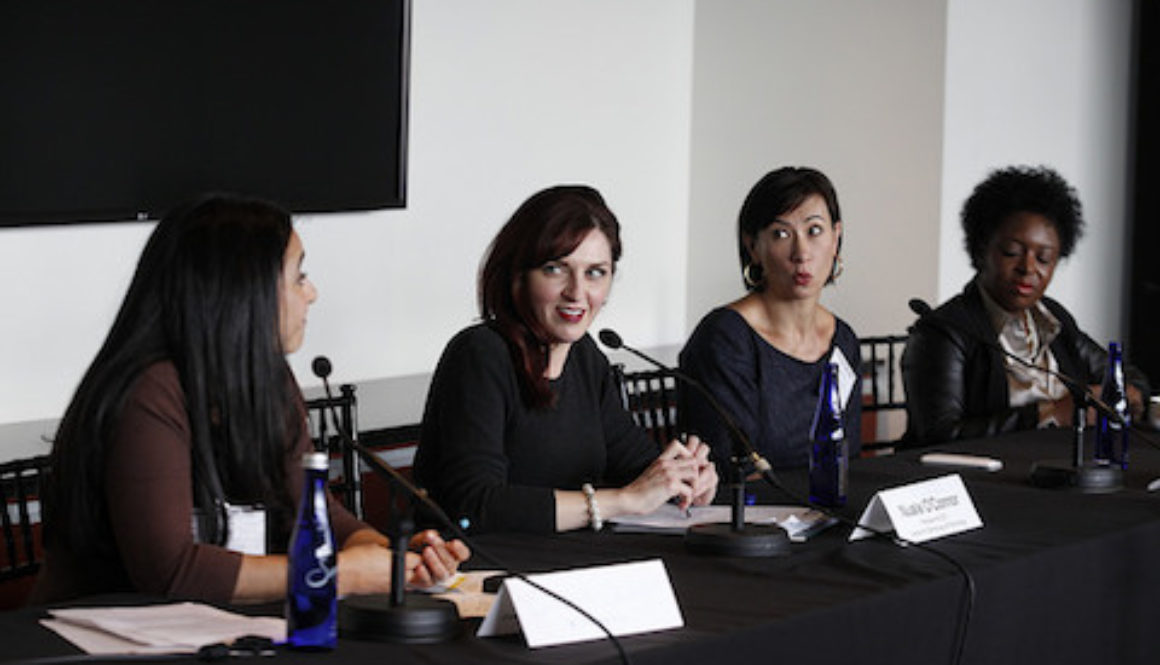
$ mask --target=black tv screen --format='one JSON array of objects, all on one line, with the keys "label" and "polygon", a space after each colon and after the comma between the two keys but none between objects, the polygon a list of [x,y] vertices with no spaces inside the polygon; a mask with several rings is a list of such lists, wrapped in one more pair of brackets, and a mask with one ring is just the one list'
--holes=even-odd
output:
[{"label": "black tv screen", "polygon": [[408,0],[1,0],[0,5],[0,226],[155,218],[179,202],[206,191],[229,191],[271,198],[295,212],[350,211],[404,206],[405,188],[409,6]]}]

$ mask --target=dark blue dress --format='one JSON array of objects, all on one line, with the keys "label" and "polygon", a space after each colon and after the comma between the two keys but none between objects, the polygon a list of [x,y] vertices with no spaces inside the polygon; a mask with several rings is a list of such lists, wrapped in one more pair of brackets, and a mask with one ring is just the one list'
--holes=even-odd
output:
[{"label": "dark blue dress", "polygon": [[[712,311],[701,320],[680,354],[681,369],[704,384],[773,467],[787,468],[808,466],[810,428],[817,402],[821,376],[835,348],[839,350],[854,371],[853,386],[840,385],[840,392],[849,394],[843,416],[845,432],[851,457],[856,457],[860,448],[861,386],[859,341],[851,328],[838,317],[829,352],[814,362],[805,362],[782,353],[753,330],[739,313],[726,306]],[[712,446],[714,459],[720,464],[728,459],[733,445],[727,429],[705,400],[693,390],[681,389],[679,410],[685,430],[700,436]]]}]

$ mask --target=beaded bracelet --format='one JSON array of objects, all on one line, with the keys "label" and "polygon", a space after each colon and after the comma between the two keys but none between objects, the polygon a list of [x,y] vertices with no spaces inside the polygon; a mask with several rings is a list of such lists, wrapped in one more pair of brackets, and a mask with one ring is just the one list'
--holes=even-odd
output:
[{"label": "beaded bracelet", "polygon": [[590,526],[593,531],[600,531],[603,526],[603,521],[601,517],[594,487],[589,483],[584,483],[581,488],[586,500]]}]

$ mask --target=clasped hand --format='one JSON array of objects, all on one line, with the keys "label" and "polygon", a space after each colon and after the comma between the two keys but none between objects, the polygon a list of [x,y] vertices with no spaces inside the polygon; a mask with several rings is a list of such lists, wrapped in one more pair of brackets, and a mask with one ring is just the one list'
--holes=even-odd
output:
[{"label": "clasped hand", "polygon": [[690,436],[686,444],[674,439],[650,466],[635,480],[625,488],[625,493],[633,499],[633,513],[651,513],[670,499],[676,499],[680,508],[684,510],[693,505],[708,505],[716,494],[718,479],[715,466],[709,458],[710,447],[695,436]]}]

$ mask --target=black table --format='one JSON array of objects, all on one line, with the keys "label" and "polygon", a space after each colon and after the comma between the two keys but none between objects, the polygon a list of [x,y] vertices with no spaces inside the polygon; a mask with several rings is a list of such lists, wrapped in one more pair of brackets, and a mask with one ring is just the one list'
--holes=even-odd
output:
[{"label": "black table", "polygon": [[[579,532],[547,537],[492,535],[479,538],[479,545],[523,571],[541,571],[661,556],[668,570],[687,625],[683,629],[621,638],[636,664],[741,662],[876,663],[949,663],[965,584],[953,566],[921,549],[898,547],[882,538],[848,544],[849,528],[835,527],[794,548],[790,556],[768,559],[706,558],[686,553],[680,537]],[[959,471],[984,522],[984,528],[934,541],[931,546],[953,557],[969,570],[978,588],[962,661],[971,664],[1096,663],[1160,663],[1149,635],[1160,624],[1160,564],[1160,497],[1142,489],[1160,473],[1160,452],[1137,444],[1123,491],[1105,496],[1037,489],[1026,482],[1033,460],[1069,457],[1068,433],[1044,431],[944,446],[940,450],[992,455],[1005,461],[1002,472]],[[478,639],[473,620],[458,640],[441,645],[409,646],[342,640],[337,651],[327,655],[284,653],[279,660],[411,663],[616,663],[615,649],[601,641],[529,651],[519,637]],[[852,462],[850,504],[843,514],[855,520],[875,491],[949,472],[919,465],[915,451]],[[0,615],[1,660],[74,653],[75,649],[35,623],[41,611],[32,608]],[[806,488],[805,472],[779,474],[795,492]],[[785,503],[787,499],[764,487],[756,489],[768,503]]]}]

